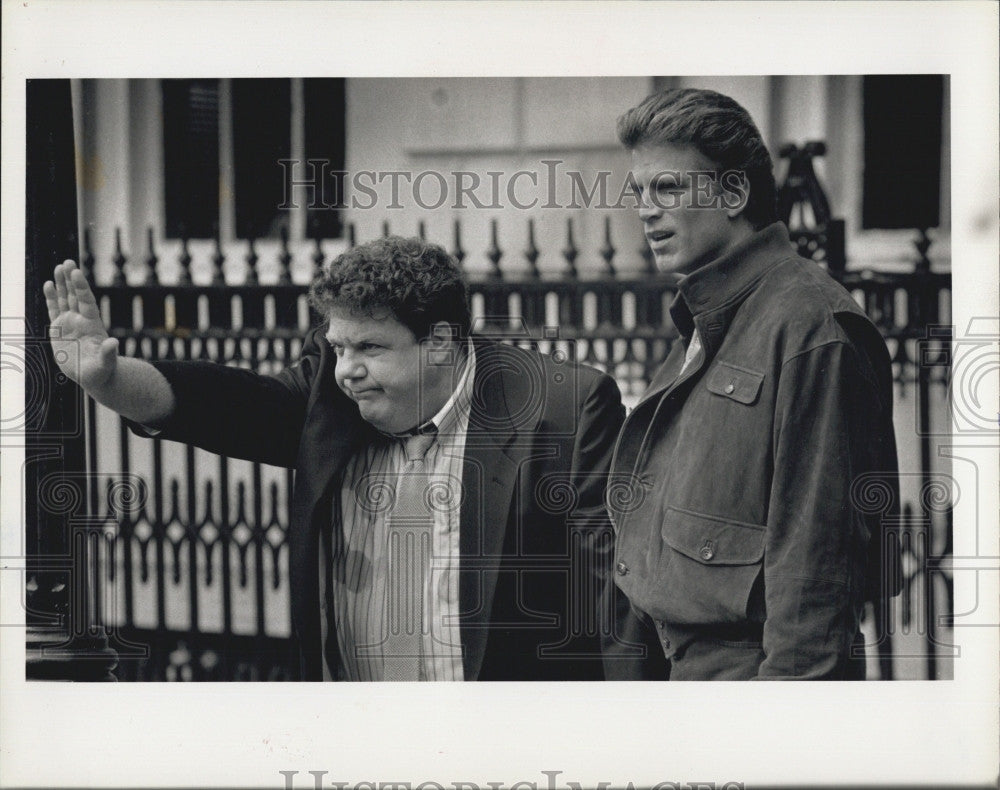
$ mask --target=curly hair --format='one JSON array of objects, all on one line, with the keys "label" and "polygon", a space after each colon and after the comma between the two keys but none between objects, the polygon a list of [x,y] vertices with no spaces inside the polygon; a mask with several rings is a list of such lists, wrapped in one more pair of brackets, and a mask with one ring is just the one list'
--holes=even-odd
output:
[{"label": "curly hair", "polygon": [[641,103],[619,117],[617,127],[618,138],[628,150],[640,145],[673,144],[692,146],[724,171],[743,171],[749,183],[749,198],[743,214],[756,230],[776,221],[776,194],[772,160],[759,132],[748,112],[732,98],[710,90],[686,88],[666,90],[649,96]]},{"label": "curly hair", "polygon": [[315,278],[309,292],[309,304],[321,315],[325,316],[335,309],[346,309],[352,313],[374,316],[388,309],[394,318],[411,330],[418,340],[429,336],[434,325],[441,321],[458,327],[461,336],[467,336],[471,321],[467,284],[456,260],[442,247],[419,239],[390,236],[352,248],[332,261],[328,268]]}]

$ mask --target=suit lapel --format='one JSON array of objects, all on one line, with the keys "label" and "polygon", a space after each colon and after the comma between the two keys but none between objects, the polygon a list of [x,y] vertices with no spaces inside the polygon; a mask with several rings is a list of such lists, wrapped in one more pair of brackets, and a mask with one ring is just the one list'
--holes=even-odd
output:
[{"label": "suit lapel", "polygon": [[356,406],[337,388],[331,369],[327,371],[323,360],[317,373],[319,384],[307,408],[306,429],[301,441],[296,467],[296,477],[288,540],[290,565],[294,582],[290,591],[293,623],[302,645],[305,680],[320,680],[322,671],[322,630],[320,614],[320,582],[317,559],[320,552],[319,530],[329,528],[332,519],[330,486],[335,476],[359,447],[370,438],[371,428],[361,419]]},{"label": "suit lapel", "polygon": [[[530,452],[530,443],[516,441],[520,432],[534,432],[538,419],[521,420],[524,411],[517,406],[529,402],[531,377],[517,374],[517,365],[510,365],[522,353],[509,347],[485,342],[476,344],[476,368],[473,403],[467,432],[463,477],[464,496],[460,517],[460,581],[461,639],[463,646],[463,666],[466,680],[476,680],[483,660],[490,624],[493,600],[519,468]],[[512,420],[512,408],[519,417]]]}]

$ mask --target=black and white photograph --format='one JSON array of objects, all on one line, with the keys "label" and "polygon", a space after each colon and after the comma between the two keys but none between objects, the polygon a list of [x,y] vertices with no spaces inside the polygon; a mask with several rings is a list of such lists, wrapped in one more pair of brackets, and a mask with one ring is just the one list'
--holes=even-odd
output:
[{"label": "black and white photograph", "polygon": [[[4,5],[4,41],[3,610],[0,786],[517,787],[752,787],[766,784],[987,786],[997,780],[997,609],[998,135],[995,7],[989,4],[905,4],[691,3],[372,3],[183,3],[168,9],[125,2],[73,8],[74,28],[53,3]],[[121,14],[120,51],[106,59],[112,39],[108,12]],[[891,47],[869,48],[881,19]],[[753,15],[787,13],[791,28]],[[809,25],[810,4],[830,25]]]}]

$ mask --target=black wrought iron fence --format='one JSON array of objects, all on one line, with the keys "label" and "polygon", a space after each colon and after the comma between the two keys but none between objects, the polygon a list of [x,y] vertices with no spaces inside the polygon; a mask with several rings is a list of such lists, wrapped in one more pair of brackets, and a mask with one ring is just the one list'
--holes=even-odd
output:
[{"label": "black wrought iron fence", "polygon": [[[214,456],[189,446],[136,438],[118,417],[89,401],[86,408],[87,501],[75,505],[89,525],[86,555],[93,621],[107,632],[119,657],[118,678],[132,680],[294,680],[289,641],[286,531],[292,471]],[[939,676],[939,657],[947,650],[934,623],[951,612],[951,580],[944,561],[951,553],[950,500],[936,493],[943,472],[932,457],[931,429],[947,422],[948,346],[950,317],[950,275],[931,272],[922,257],[908,273],[844,271],[842,223],[832,222],[819,231],[793,233],[798,250],[825,266],[852,292],[885,336],[894,361],[897,401],[916,402],[915,425],[898,424],[904,484],[902,535],[905,585],[899,606],[889,614],[878,649],[880,677],[894,676],[893,653],[923,661],[925,677]],[[578,360],[607,371],[618,380],[627,404],[639,396],[676,337],[667,312],[676,281],[656,272],[648,258],[646,271],[621,273],[615,267],[616,252],[607,222],[598,271],[578,271],[570,219],[562,273],[544,276],[535,265],[539,255],[531,222],[525,227],[526,251],[514,255],[499,249],[494,220],[488,272],[471,276],[473,311],[483,329],[507,334],[509,341],[572,351]],[[230,286],[223,277],[225,258],[217,241],[208,283],[194,284],[187,241],[182,241],[177,282],[162,283],[151,229],[148,251],[131,264],[118,243],[110,281],[94,284],[100,306],[124,354],[151,359],[203,359],[272,373],[295,359],[312,318],[306,304],[307,282],[294,281],[288,236],[282,235],[276,280],[260,282],[255,242],[247,241],[242,284]],[[319,240],[310,256],[314,272],[326,261]],[[126,267],[140,267],[142,285],[127,285]],[[461,228],[456,224],[452,251],[462,262]],[[83,269],[92,275],[95,262],[86,239]],[[510,276],[507,262],[516,256],[520,272]]]}]

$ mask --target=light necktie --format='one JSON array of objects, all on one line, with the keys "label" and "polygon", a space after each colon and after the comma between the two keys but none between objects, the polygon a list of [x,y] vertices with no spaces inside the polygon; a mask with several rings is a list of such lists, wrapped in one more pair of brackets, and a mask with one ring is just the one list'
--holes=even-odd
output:
[{"label": "light necktie", "polygon": [[388,632],[384,644],[384,681],[418,681],[423,636],[429,625],[424,622],[424,599],[427,575],[429,571],[433,523],[433,514],[429,499],[430,474],[425,465],[425,455],[437,436],[433,431],[419,433],[407,438],[404,445],[406,462],[397,482],[394,505],[387,518],[389,570],[386,599]]}]

